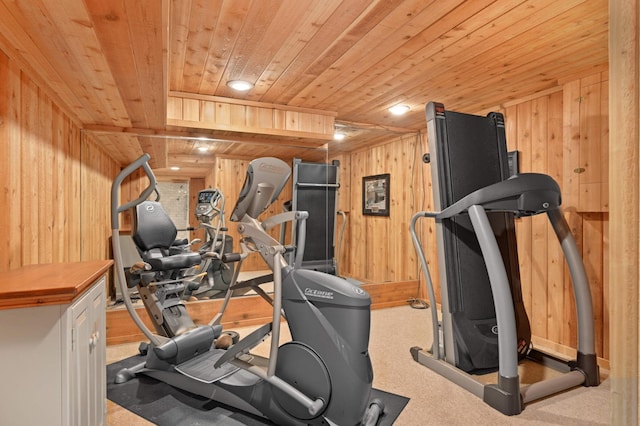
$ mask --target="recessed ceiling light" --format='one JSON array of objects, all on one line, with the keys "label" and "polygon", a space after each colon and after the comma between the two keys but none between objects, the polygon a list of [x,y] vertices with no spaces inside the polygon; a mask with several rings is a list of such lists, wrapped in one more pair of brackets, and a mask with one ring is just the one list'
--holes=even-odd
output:
[{"label": "recessed ceiling light", "polygon": [[246,81],[238,80],[232,80],[227,82],[227,86],[235,90],[240,91],[247,91],[253,88],[255,86],[251,83]]},{"label": "recessed ceiling light", "polygon": [[174,166],[173,166],[169,168],[173,171],[177,171],[180,170],[180,167]]},{"label": "recessed ceiling light", "polygon": [[402,105],[400,104],[389,108],[388,110],[394,115],[402,115],[409,111],[410,107],[406,105]]},{"label": "recessed ceiling light", "polygon": [[198,146],[198,151],[203,152],[203,153],[208,151],[208,147],[206,146],[200,146],[199,148]]},{"label": "recessed ceiling light", "polygon": [[346,136],[344,133],[340,132],[335,132],[333,136],[333,139],[336,140],[344,140]]}]

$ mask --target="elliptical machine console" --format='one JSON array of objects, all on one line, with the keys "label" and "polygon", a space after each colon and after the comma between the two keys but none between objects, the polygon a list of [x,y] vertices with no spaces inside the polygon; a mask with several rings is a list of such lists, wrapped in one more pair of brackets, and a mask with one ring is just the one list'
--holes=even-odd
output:
[{"label": "elliptical machine console", "polygon": [[[123,382],[139,374],[147,375],[179,388],[269,419],[280,425],[375,425],[384,408],[379,400],[370,401],[373,374],[368,351],[371,300],[366,291],[338,277],[311,270],[295,269],[284,260],[285,247],[267,233],[270,229],[290,221],[299,222],[303,248],[306,212],[286,212],[261,221],[257,218],[277,199],[290,174],[290,167],[280,159],[260,157],[249,164],[245,182],[231,217],[242,236],[240,253],[224,254],[221,260],[225,262],[237,262],[232,283],[227,292],[220,311],[207,325],[194,325],[186,310],[180,312],[189,326],[172,336],[162,333],[162,327],[156,327],[157,333],[151,332],[137,316],[129,301],[126,305],[137,324],[151,341],[146,357],[139,365],[118,373],[117,382]],[[221,320],[232,293],[243,261],[253,252],[258,252],[273,271],[272,320],[226,349],[215,347],[222,332]],[[155,179],[148,165],[149,156],[145,155],[128,167],[117,177],[112,190],[112,219],[114,234],[118,233],[117,214],[141,203],[154,188],[145,190],[139,199],[118,207],[117,189],[124,178],[142,166],[154,187]],[[264,358],[251,353],[251,349],[270,337],[269,358]],[[281,321],[284,316],[293,340],[280,345]],[[162,324],[164,312],[149,312],[153,322]],[[141,281],[140,285],[157,288],[166,283]],[[164,260],[159,263],[166,266],[173,264],[173,260]],[[154,270],[145,264],[144,271]],[[114,245],[114,253],[120,249]]]},{"label": "elliptical machine console", "polygon": [[[209,189],[199,191],[198,196],[198,201],[195,210],[196,218],[201,222],[206,223],[210,223],[216,213],[216,208],[221,201],[223,202],[222,198],[222,194],[219,190]],[[220,209],[217,211],[221,211],[224,209]]]}]

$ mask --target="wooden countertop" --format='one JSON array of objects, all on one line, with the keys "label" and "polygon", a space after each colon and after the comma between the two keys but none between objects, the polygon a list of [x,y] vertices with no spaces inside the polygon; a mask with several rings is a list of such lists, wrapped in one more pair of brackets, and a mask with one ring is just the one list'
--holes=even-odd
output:
[{"label": "wooden countertop", "polygon": [[66,304],[70,303],[79,296],[94,282],[107,272],[113,263],[113,260],[100,260],[98,261],[91,261],[51,264],[30,265],[0,274],[0,309],[8,309],[57,304]]}]

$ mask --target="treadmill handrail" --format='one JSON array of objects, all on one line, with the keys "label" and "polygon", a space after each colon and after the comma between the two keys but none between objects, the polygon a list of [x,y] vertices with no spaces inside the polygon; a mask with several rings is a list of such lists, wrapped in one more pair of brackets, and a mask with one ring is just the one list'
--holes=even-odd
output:
[{"label": "treadmill handrail", "polygon": [[419,218],[428,217],[435,218],[439,214],[434,212],[421,211],[413,215],[410,224],[410,233],[414,247],[418,255],[421,266],[425,275],[425,280],[431,309],[433,342],[432,347],[432,354],[435,359],[441,359],[442,355],[440,352],[439,327],[438,315],[436,308],[436,301],[434,287],[427,261],[420,239],[417,234],[416,229],[416,224]]},{"label": "treadmill handrail", "polygon": [[[423,247],[415,229],[417,220],[422,217],[431,217],[437,221],[465,213],[470,215],[475,233],[481,246],[495,243],[485,211],[510,211],[516,214],[524,212],[529,215],[546,212],[562,249],[570,273],[576,307],[578,323],[577,349],[578,355],[576,369],[580,370],[589,383],[598,383],[597,367],[590,366],[589,362],[594,361],[596,356],[593,325],[594,317],[592,303],[587,274],[577,246],[566,221],[560,209],[560,195],[557,183],[547,175],[527,173],[480,189],[440,212],[421,211],[413,215],[410,225],[410,233],[421,265],[425,273],[426,286],[431,304],[435,307],[435,293]],[[501,307],[502,325],[504,333],[499,333],[499,368],[501,377],[517,377],[517,355],[509,351],[515,346],[515,331],[511,326],[515,321],[512,310],[512,303],[505,299],[498,303]],[[493,294],[509,299],[509,294],[505,290],[504,264],[496,245],[489,252],[483,248],[483,259],[492,263],[487,265]],[[441,359],[437,313],[432,310],[433,341],[432,354],[435,360]],[[536,202],[540,201],[540,194],[550,196],[552,200],[539,211],[521,207],[530,205],[521,201],[521,196],[532,196]],[[544,396],[551,394],[555,388],[543,392]],[[504,330],[504,325],[509,325],[510,329]],[[589,371],[595,368],[596,372]]]},{"label": "treadmill handrail", "polygon": [[[560,190],[558,185],[549,175],[534,173],[524,173],[477,190],[440,212],[420,211],[413,216],[410,225],[410,233],[426,279],[427,289],[431,303],[435,305],[435,294],[427,262],[421,242],[415,229],[417,220],[422,217],[430,217],[439,220],[451,218],[457,215],[467,213],[474,206],[480,206],[487,211],[506,211],[524,215],[531,215],[546,212],[563,250],[570,272],[575,291],[574,296],[580,300],[578,313],[579,329],[578,348],[581,353],[588,354],[595,353],[592,331],[593,316],[587,278],[583,263],[579,256],[572,236],[560,211]],[[434,357],[440,359],[437,320],[437,316],[432,319],[434,326]],[[530,209],[533,203],[538,203],[538,209]]]},{"label": "treadmill handrail", "polygon": [[545,174],[533,173],[516,174],[510,178],[479,189],[469,194],[450,206],[438,213],[437,219],[444,219],[453,217],[468,210],[472,205],[481,205],[488,211],[506,211],[513,212],[523,215],[533,215],[559,208],[561,204],[561,194],[559,186],[554,179]]}]

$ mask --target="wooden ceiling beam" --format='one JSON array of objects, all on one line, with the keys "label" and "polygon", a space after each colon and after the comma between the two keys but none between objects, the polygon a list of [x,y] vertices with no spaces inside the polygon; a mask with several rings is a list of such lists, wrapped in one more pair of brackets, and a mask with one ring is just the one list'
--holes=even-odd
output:
[{"label": "wooden ceiling beam", "polygon": [[275,137],[268,135],[264,135],[249,133],[237,133],[222,131],[216,131],[212,129],[197,129],[171,126],[165,129],[159,129],[128,127],[123,127],[100,125],[85,125],[82,130],[88,132],[100,135],[115,135],[142,136],[151,138],[166,139],[178,139],[207,141],[231,143],[275,145],[298,147],[317,148],[325,145],[327,141],[323,140],[304,138],[300,136],[290,137]]},{"label": "wooden ceiling beam", "polygon": [[294,107],[249,101],[240,101],[235,99],[175,92],[170,92],[167,102],[167,124],[175,126],[229,131],[234,132],[287,137],[300,137],[318,140],[318,145],[322,145],[333,138],[334,131],[335,113]]}]

